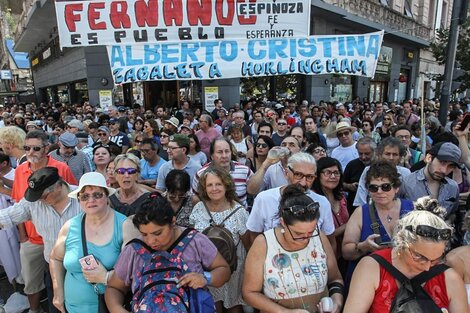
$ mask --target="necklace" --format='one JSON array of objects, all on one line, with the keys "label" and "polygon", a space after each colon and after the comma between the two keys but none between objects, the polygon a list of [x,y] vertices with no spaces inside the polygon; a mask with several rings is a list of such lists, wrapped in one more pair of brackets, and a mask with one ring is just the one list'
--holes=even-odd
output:
[{"label": "necklace", "polygon": [[391,223],[392,219],[393,219],[392,216],[391,217],[388,213],[386,219],[388,223]]}]

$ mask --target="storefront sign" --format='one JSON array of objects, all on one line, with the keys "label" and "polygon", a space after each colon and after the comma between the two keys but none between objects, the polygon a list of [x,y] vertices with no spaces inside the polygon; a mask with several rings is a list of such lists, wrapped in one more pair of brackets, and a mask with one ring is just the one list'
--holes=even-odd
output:
[{"label": "storefront sign", "polygon": [[100,90],[99,93],[99,99],[100,107],[104,109],[111,106],[112,104],[112,90]]},{"label": "storefront sign", "polygon": [[48,48],[44,51],[42,55],[43,55],[43,60],[45,60],[51,56],[51,49],[50,47]]},{"label": "storefront sign", "polygon": [[220,79],[242,77],[254,77],[291,74],[315,75],[320,74],[333,74],[354,75],[372,77],[375,71],[383,37],[383,31],[359,35],[329,35],[298,38],[209,41],[203,41],[196,43],[168,43],[145,45],[108,46],[107,48],[115,84],[143,81],[164,80]]},{"label": "storefront sign", "polygon": [[33,60],[32,58],[31,65],[34,66],[35,66],[39,64],[39,59],[38,58],[34,58]]},{"label": "storefront sign", "polygon": [[8,80],[12,80],[12,74],[10,70],[0,70],[0,79]]},{"label": "storefront sign", "polygon": [[219,94],[218,87],[205,87],[204,90],[204,94],[205,104],[204,108],[207,112],[211,112],[215,109],[215,105],[214,101],[219,98]]},{"label": "storefront sign", "polygon": [[308,36],[310,21],[310,0],[304,0],[130,0],[126,1],[110,0],[96,0],[92,1],[80,0],[56,0],[55,3],[61,47],[70,47],[100,45],[169,42],[194,42],[218,40],[247,39],[259,39]]}]

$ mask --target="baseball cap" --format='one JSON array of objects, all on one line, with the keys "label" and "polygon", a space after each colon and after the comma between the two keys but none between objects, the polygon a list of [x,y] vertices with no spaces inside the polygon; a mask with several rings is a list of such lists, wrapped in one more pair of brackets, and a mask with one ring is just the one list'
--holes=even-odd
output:
[{"label": "baseball cap", "polygon": [[98,126],[98,131],[103,131],[107,133],[110,133],[110,131],[108,127],[104,126],[100,126],[99,128]]},{"label": "baseball cap", "polygon": [[110,118],[109,120],[109,124],[114,124],[118,122],[118,119],[116,118]]},{"label": "baseball cap", "polygon": [[441,142],[432,146],[429,152],[432,156],[436,157],[438,160],[443,161],[447,161],[455,163],[457,165],[459,165],[461,154],[459,147],[452,143],[448,142]]},{"label": "baseball cap", "polygon": [[174,134],[176,135],[172,135],[169,139],[169,141],[177,143],[179,147],[186,147],[188,151],[189,150],[190,142],[190,140],[188,136],[187,135],[179,134]]},{"label": "baseball cap", "polygon": [[69,132],[64,132],[61,136],[60,134],[59,140],[64,146],[69,147],[74,147],[77,145],[78,141],[77,137],[73,134]]},{"label": "baseball cap", "polygon": [[28,179],[28,187],[24,195],[25,199],[30,202],[34,202],[40,199],[43,194],[44,190],[55,184],[60,178],[58,172],[57,168],[51,167],[45,167],[38,170],[31,175]]}]

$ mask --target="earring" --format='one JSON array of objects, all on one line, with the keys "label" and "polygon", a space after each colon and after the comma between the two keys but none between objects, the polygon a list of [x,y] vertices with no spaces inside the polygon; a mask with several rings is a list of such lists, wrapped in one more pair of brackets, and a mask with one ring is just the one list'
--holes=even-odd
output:
[{"label": "earring", "polygon": [[283,228],[282,227],[280,231],[283,235],[285,233],[285,229]]}]

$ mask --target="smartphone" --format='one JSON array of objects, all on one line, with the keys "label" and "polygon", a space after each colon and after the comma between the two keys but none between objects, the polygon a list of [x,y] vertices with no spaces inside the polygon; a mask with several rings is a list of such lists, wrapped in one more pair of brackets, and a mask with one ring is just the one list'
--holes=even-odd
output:
[{"label": "smartphone", "polygon": [[93,255],[90,254],[80,259],[79,259],[82,269],[91,270],[92,270],[98,267],[98,264],[96,260]]},{"label": "smartphone", "polygon": [[392,242],[390,241],[386,241],[388,242],[382,242],[378,245],[380,246],[383,247],[392,247]]},{"label": "smartphone", "polygon": [[460,125],[460,130],[465,130],[470,122],[470,115],[469,113],[465,113],[464,117]]}]

